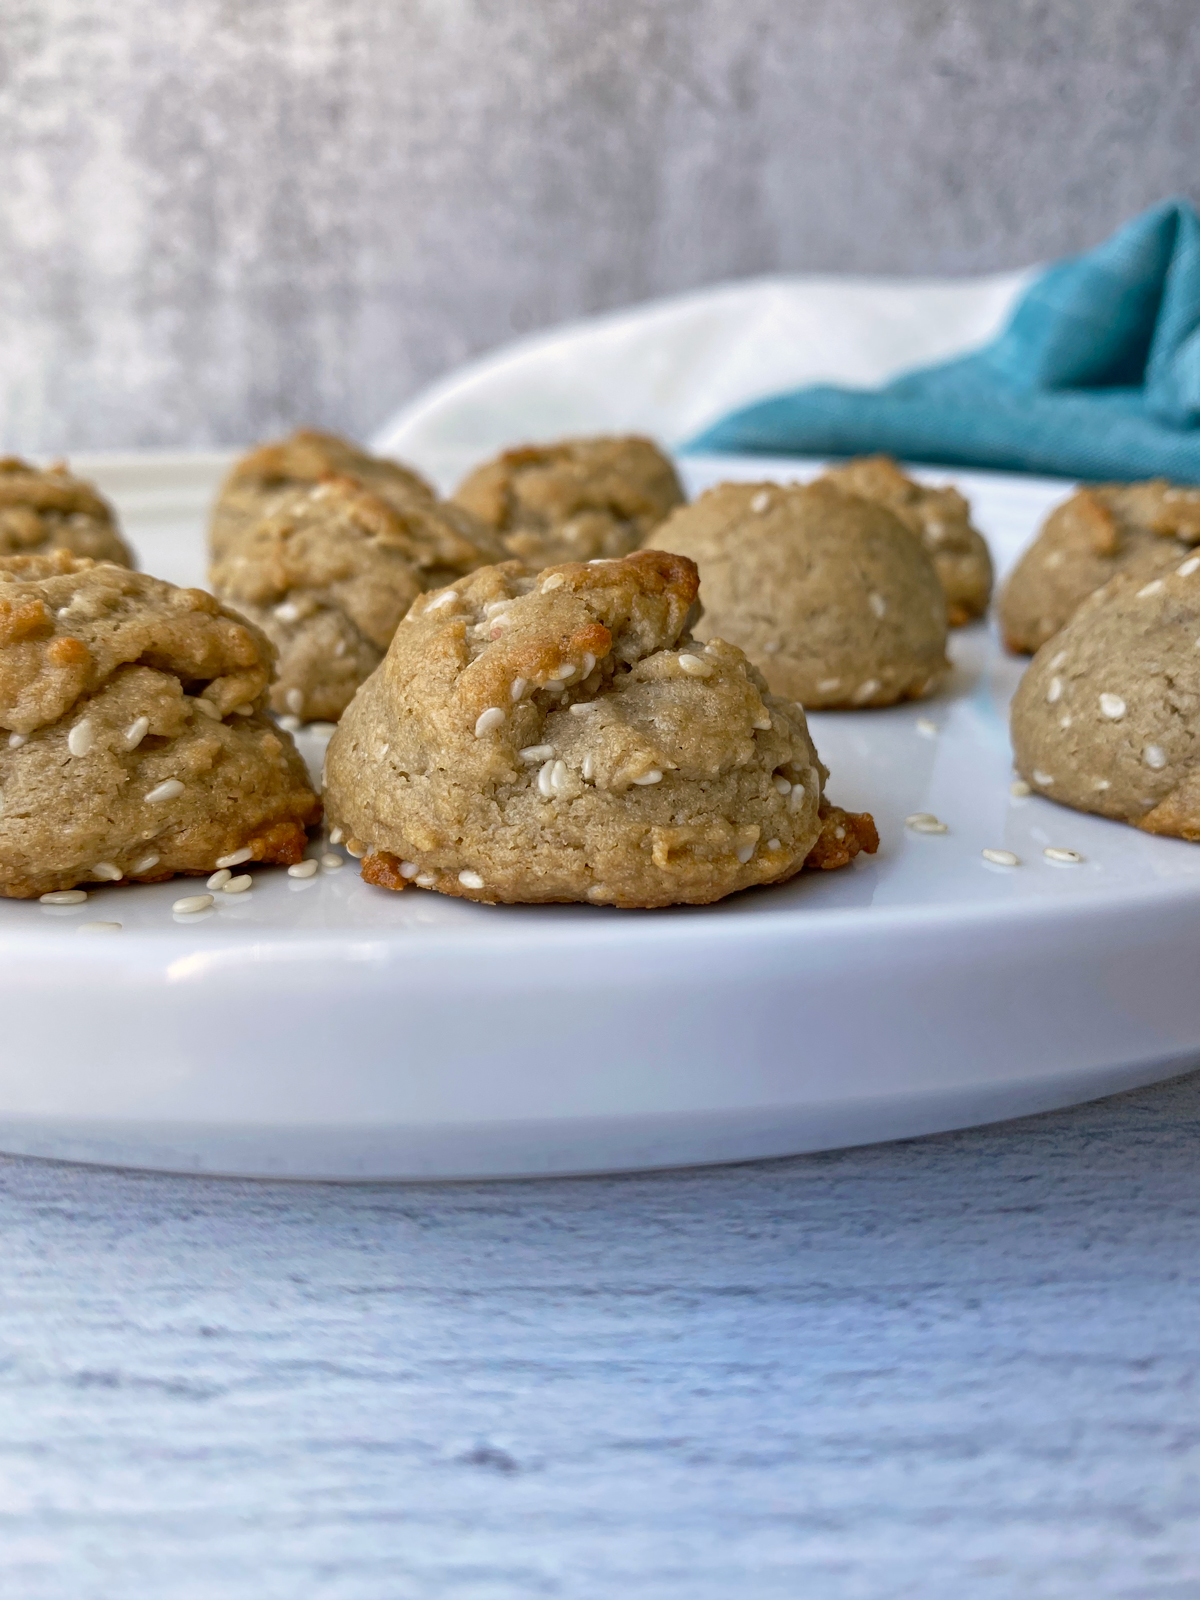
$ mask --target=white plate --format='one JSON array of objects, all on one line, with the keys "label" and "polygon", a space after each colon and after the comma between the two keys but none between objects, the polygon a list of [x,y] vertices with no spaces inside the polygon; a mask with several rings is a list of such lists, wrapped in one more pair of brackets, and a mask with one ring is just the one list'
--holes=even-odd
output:
[{"label": "white plate", "polygon": [[[352,865],[304,882],[262,869],[251,892],[198,917],[173,916],[171,903],[198,883],[98,890],[78,909],[0,901],[0,997],[5,1025],[0,1080],[0,1148],[13,1152],[186,1171],[343,1178],[487,1176],[604,1170],[745,1159],[916,1134],[1053,1107],[1169,1075],[1200,1050],[1200,849],[1011,794],[1005,706],[1019,672],[981,625],[954,637],[954,683],[921,706],[812,717],[834,799],[875,813],[883,843],[878,857],[707,907],[638,913],[588,907],[487,908],[413,889],[399,896],[362,885]],[[144,567],[179,582],[203,581],[203,514],[226,457],[81,459],[117,500]],[[1041,480],[958,473],[1003,567],[1064,487]],[[727,460],[688,463],[692,489],[721,476],[806,476],[803,463]],[[948,821],[948,835],[919,837],[902,820],[924,809]],[[1015,851],[1019,868],[990,867],[979,854],[988,845]],[[1042,856],[1047,844],[1080,851],[1083,865],[1055,866]],[[79,933],[92,920],[119,920],[120,934]],[[305,736],[306,755],[319,763],[320,742]]]}]

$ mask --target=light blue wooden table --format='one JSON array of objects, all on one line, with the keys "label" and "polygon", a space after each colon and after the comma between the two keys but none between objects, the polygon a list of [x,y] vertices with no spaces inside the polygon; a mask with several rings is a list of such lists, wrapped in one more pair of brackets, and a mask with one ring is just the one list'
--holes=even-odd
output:
[{"label": "light blue wooden table", "polygon": [[976,1597],[1190,1600],[1200,1594],[1200,1075],[1089,1107],[974,1132],[757,1166],[618,1179],[418,1188],[282,1186],[131,1175],[10,1160],[0,1163],[0,1592],[6,1600],[507,1600],[528,1596],[645,1600],[972,1600]]}]

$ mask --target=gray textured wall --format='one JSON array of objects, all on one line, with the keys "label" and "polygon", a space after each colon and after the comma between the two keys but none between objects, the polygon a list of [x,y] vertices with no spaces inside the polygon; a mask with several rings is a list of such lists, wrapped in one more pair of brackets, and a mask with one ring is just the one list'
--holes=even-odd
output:
[{"label": "gray textured wall", "polygon": [[445,367],[520,332],[566,317],[729,276],[774,269],[962,271],[1011,265],[1089,244],[1135,209],[1175,191],[1200,195],[1200,5],[1186,0],[642,0],[141,0],[0,0],[0,443],[30,449],[238,442],[303,418],[363,432]]}]

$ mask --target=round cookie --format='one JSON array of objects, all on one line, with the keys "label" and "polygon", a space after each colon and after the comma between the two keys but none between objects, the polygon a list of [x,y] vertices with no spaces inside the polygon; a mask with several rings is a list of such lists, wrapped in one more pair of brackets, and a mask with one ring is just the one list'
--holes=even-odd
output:
[{"label": "round cookie", "polygon": [[475,469],[456,490],[453,499],[483,521],[501,538],[506,552],[537,568],[550,563],[622,556],[638,548],[648,533],[685,499],[672,462],[649,439],[631,436],[581,438],[511,450]]},{"label": "round cookie", "polygon": [[[402,510],[413,500],[428,502],[438,499],[434,490],[419,474],[395,461],[371,455],[339,436],[303,428],[285,439],[258,446],[235,463],[222,486],[212,512],[209,539],[214,556],[220,556],[230,540],[264,513],[281,491],[311,486],[333,475],[348,479]],[[481,531],[475,535],[475,543],[487,537]],[[495,559],[503,554],[496,548]]]},{"label": "round cookie", "polygon": [[267,638],[205,593],[59,553],[0,559],[0,894],[23,899],[89,882],[157,881],[178,873],[210,873],[227,858],[288,863],[299,860],[322,811],[292,740],[276,730],[263,709],[275,654]]},{"label": "round cookie", "polygon": [[265,511],[228,536],[209,573],[214,593],[263,628],[280,653],[270,704],[275,711],[310,719],[337,720],[359,686],[380,662],[402,617],[423,589],[442,585],[491,559],[464,532],[484,531],[462,513],[430,497],[416,496],[391,504],[349,479],[334,477],[312,485],[286,489],[275,495]]},{"label": "round cookie", "polygon": [[1016,767],[1037,792],[1068,806],[1134,824],[1149,832],[1200,840],[1200,553],[1191,553],[1166,574],[1146,580],[1142,575],[1121,574],[1086,599],[1054,638],[1041,647],[1019,685],[1012,707],[1011,726]]},{"label": "round cookie", "polygon": [[749,885],[787,880],[816,852],[816,865],[835,866],[877,843],[872,821],[823,808],[824,769],[816,756],[801,708],[773,697],[740,650],[726,643],[694,644],[684,629],[698,589],[694,564],[664,552],[644,551],[622,559],[556,566],[535,576],[516,561],[482,569],[414,605],[381,666],[360,690],[330,742],[326,760],[326,800],[331,821],[363,857],[364,879],[393,889],[416,885],[487,902],[581,901],[631,907],[710,902]]},{"label": "round cookie", "polygon": [[133,555],[118,532],[113,510],[92,485],[73,476],[62,462],[40,470],[15,457],[0,458],[0,556],[40,554],[61,548],[77,556],[133,567]]},{"label": "round cookie", "polygon": [[704,610],[696,631],[705,638],[716,634],[742,647],[775,691],[812,709],[882,706],[931,693],[946,672],[946,601],[931,560],[892,513],[878,503],[847,494],[826,481],[805,485],[723,483],[673,514],[651,537],[649,545],[692,558],[700,568]]},{"label": "round cookie", "polygon": [[1052,511],[1007,580],[1000,597],[999,612],[1005,644],[1016,653],[1034,653],[1065,624],[1082,600],[1120,573],[1127,572],[1146,581],[1177,566],[1200,537],[1200,488],[1173,488],[1165,478],[1130,484],[1102,484],[1082,489]]},{"label": "round cookie", "polygon": [[920,539],[934,566],[946,596],[948,626],[958,627],[986,613],[992,591],[993,571],[989,550],[983,537],[971,524],[969,503],[953,486],[927,487],[907,477],[892,458],[884,455],[857,458],[824,474],[823,481],[887,507]]}]

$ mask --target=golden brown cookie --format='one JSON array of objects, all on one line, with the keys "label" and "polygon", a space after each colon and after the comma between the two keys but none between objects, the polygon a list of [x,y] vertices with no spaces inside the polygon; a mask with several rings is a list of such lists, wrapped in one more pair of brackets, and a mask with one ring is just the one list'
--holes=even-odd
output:
[{"label": "golden brown cookie", "polygon": [[823,482],[802,486],[759,482],[720,484],[678,511],[653,533],[648,544],[689,557],[700,567],[704,611],[695,629],[701,637],[721,636],[745,650],[775,692],[814,708],[876,707],[931,693],[946,672],[946,610],[943,592],[929,556],[888,509]]},{"label": "golden brown cookie", "polygon": [[273,710],[307,719],[337,720],[359,685],[380,662],[402,617],[418,594],[486,563],[493,554],[464,535],[485,532],[468,515],[430,497],[416,496],[391,504],[347,478],[328,478],[317,484],[280,491],[261,515],[230,534],[209,572],[214,593],[263,628],[279,651],[278,675],[270,693]]},{"label": "golden brown cookie", "polygon": [[511,450],[473,470],[452,497],[488,525],[502,539],[506,553],[539,567],[555,562],[622,556],[638,548],[647,534],[685,499],[673,465],[650,439],[632,436],[579,438]]},{"label": "golden brown cookie", "polygon": [[90,483],[72,476],[65,463],[59,462],[46,469],[37,469],[17,457],[0,458],[0,556],[40,554],[61,548],[75,555],[132,567],[134,557],[117,530],[114,511]]},{"label": "golden brown cookie", "polygon": [[822,479],[846,491],[887,506],[921,541],[935,568],[946,595],[948,624],[957,627],[985,614],[990,599],[993,577],[990,555],[985,539],[971,524],[969,503],[953,486],[927,487],[907,477],[892,458],[885,455],[857,458],[827,472]]},{"label": "golden brown cookie", "polygon": [[435,501],[435,491],[419,474],[395,461],[373,456],[341,437],[315,430],[301,429],[284,439],[257,446],[235,463],[222,486],[212,513],[210,534],[213,556],[221,556],[228,541],[249,523],[257,520],[282,491],[308,487],[332,476],[347,479],[402,510],[413,501]]},{"label": "golden brown cookie", "polygon": [[[625,558],[557,566],[534,576],[517,561],[482,569],[414,605],[381,666],[359,692],[332,738],[326,760],[326,798],[331,821],[364,856],[363,878],[386,887],[420,886],[488,902],[580,901],[634,907],[710,902],[752,884],[783,881],[799,871],[822,837],[822,768],[797,705],[774,698],[740,650],[718,640],[700,646],[684,630],[698,589],[694,564],[664,552],[644,551]],[[867,820],[842,815],[829,826],[830,866],[835,849],[871,848]]]},{"label": "golden brown cookie", "polygon": [[1017,769],[1037,792],[1071,807],[1128,822],[1150,832],[1200,840],[1200,553],[1186,553],[1168,573],[1150,578],[1125,572],[1081,602],[1065,626],[1037,652],[1014,697],[1010,721]]},{"label": "golden brown cookie", "polygon": [[322,811],[292,740],[275,729],[263,710],[275,654],[267,638],[205,593],[60,553],[0,559],[0,894],[22,899],[88,882],[156,881],[178,873],[211,873],[226,857],[269,862],[297,862]]},{"label": "golden brown cookie", "polygon": [[1189,547],[1200,541],[1200,488],[1175,488],[1164,478],[1129,484],[1101,484],[1082,489],[1053,510],[1007,580],[1000,597],[999,612],[1005,644],[1016,653],[1033,653],[1065,624],[1082,600],[1120,573],[1128,572],[1145,580],[1172,570],[1185,558]]}]

